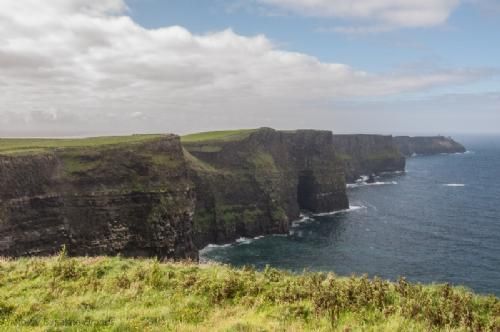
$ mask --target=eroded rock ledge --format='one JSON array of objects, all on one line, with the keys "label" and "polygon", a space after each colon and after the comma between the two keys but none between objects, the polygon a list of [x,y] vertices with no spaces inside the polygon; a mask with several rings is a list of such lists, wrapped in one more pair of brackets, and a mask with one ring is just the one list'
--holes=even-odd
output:
[{"label": "eroded rock ledge", "polygon": [[345,181],[351,182],[361,175],[405,170],[405,155],[466,151],[461,145],[447,138],[413,139],[374,135],[334,135],[328,131],[309,130],[279,131],[269,128],[262,129],[207,133],[184,136],[182,140],[176,135],[159,135],[138,139],[132,137],[110,140],[109,144],[72,144],[63,147],[55,146],[40,147],[32,142],[25,149],[9,151],[4,148],[8,140],[0,140],[0,256],[54,255],[65,244],[70,255],[97,255],[154,256],[177,259],[197,259],[199,249],[210,243],[228,243],[238,238],[277,233],[287,233],[291,222],[299,216],[300,210],[308,210],[316,213],[340,210],[349,207]]}]

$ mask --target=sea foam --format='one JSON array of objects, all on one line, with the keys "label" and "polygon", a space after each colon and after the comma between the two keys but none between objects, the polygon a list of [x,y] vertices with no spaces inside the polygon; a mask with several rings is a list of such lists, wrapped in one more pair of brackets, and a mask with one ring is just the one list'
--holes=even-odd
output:
[{"label": "sea foam", "polygon": [[353,205],[346,209],[336,211],[321,213],[312,214],[314,215],[312,216],[316,216],[320,217],[323,216],[327,216],[345,213],[354,211],[367,208],[365,207],[367,206],[357,206]]},{"label": "sea foam", "polygon": [[249,244],[257,240],[264,238],[264,236],[263,235],[252,238],[240,237],[240,238],[236,240],[234,244],[239,245],[244,245]]},{"label": "sea foam", "polygon": [[214,249],[221,248],[229,247],[233,244],[231,243],[227,243],[229,244],[216,245],[218,244],[209,244],[200,250],[199,249],[199,253],[200,257],[214,250]]},{"label": "sea foam", "polygon": [[395,181],[391,181],[385,182],[378,181],[376,182],[371,183],[363,182],[359,182],[351,184],[346,184],[347,188],[354,188],[366,186],[370,186],[389,185],[396,185],[399,183]]},{"label": "sea foam", "polygon": [[292,221],[291,226],[291,227],[295,227],[301,224],[307,223],[315,220],[309,215],[303,214],[301,214],[300,217],[300,219]]},{"label": "sea foam", "polygon": [[206,254],[207,253],[215,249],[221,248],[225,248],[230,247],[236,245],[246,245],[251,243],[257,240],[261,239],[265,237],[264,235],[260,235],[262,236],[257,236],[253,238],[251,238],[241,237],[235,240],[234,242],[225,244],[209,244],[199,251],[200,255]]}]

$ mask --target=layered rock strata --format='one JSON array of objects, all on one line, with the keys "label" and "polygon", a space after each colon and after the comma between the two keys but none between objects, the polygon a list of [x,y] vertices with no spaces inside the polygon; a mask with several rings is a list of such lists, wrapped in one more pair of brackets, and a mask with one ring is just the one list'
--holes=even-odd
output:
[{"label": "layered rock strata", "polygon": [[251,237],[264,234],[279,233],[287,233],[291,221],[298,218],[301,208],[315,213],[333,211],[349,207],[345,187],[345,181],[342,161],[338,159],[332,143],[333,135],[327,131],[302,130],[289,132],[263,128],[255,131],[248,132],[230,140],[219,140],[185,143],[184,146],[190,156],[190,164],[197,194],[197,199],[194,222],[195,226],[195,243],[200,247],[210,243],[223,243],[232,241],[240,237]]},{"label": "layered rock strata", "polygon": [[130,256],[157,256],[163,258],[186,258],[197,259],[197,251],[192,240],[192,220],[195,198],[188,176],[188,170],[178,136],[168,135],[161,138],[139,144],[132,144],[70,149],[57,149],[24,155],[0,155],[0,256],[26,256],[55,254],[64,244],[71,255],[88,255],[119,254]]}]

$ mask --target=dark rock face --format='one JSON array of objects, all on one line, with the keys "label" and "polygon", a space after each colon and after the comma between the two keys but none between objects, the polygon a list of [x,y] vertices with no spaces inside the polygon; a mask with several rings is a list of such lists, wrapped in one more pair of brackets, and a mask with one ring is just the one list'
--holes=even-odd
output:
[{"label": "dark rock face", "polygon": [[347,182],[353,182],[362,175],[367,176],[384,172],[404,171],[406,162],[404,157],[399,151],[393,140],[393,136],[371,135],[333,135],[333,144],[340,158],[343,160],[345,169]]},{"label": "dark rock face", "polygon": [[171,135],[149,142],[132,145],[57,150],[43,154],[24,156],[0,156],[0,256],[48,255],[59,251],[64,244],[71,255],[83,255],[122,254],[128,256],[157,256],[161,258],[186,258],[197,259],[198,255],[192,240],[192,216],[194,208],[194,196],[178,136]]},{"label": "dark rock face", "polygon": [[265,234],[288,232],[290,222],[299,216],[300,208],[315,212],[325,212],[348,208],[342,161],[338,159],[332,145],[332,132],[304,130],[290,132],[283,132],[263,127],[240,140],[226,142],[218,141],[184,144],[189,157],[197,194],[197,201],[194,221],[195,227],[195,242],[199,248],[209,243],[223,243],[232,241],[242,236],[249,237]]},{"label": "dark rock face", "polygon": [[466,151],[465,147],[449,137],[440,136],[430,137],[418,137],[400,136],[393,139],[395,143],[402,154],[409,157],[415,154],[420,155],[429,155],[445,153],[462,153]]}]

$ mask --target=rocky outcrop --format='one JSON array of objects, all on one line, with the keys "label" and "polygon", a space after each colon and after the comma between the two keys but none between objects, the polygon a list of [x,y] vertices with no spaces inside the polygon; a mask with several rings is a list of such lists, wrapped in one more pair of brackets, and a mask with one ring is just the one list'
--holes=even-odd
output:
[{"label": "rocky outcrop", "polygon": [[405,158],[399,151],[393,140],[393,136],[371,135],[333,135],[333,144],[338,156],[343,160],[347,182],[353,182],[361,176],[366,175],[379,174],[385,172],[405,171]]},{"label": "rocky outcrop", "polygon": [[190,163],[197,195],[194,223],[195,235],[195,243],[200,247],[210,243],[223,243],[232,241],[240,237],[251,237],[264,234],[277,233],[287,233],[291,221],[297,218],[301,209],[317,212],[325,212],[348,208],[342,162],[337,157],[332,142],[333,136],[331,132],[325,131],[302,130],[286,132],[263,128],[231,140],[209,140],[184,144]]},{"label": "rocky outcrop", "polygon": [[442,136],[426,137],[418,137],[401,136],[393,138],[395,143],[402,154],[408,157],[414,155],[429,155],[445,153],[462,153],[466,151],[465,147],[451,138]]},{"label": "rocky outcrop", "polygon": [[116,145],[84,148],[59,149],[26,155],[0,156],[0,256],[48,255],[59,251],[64,244],[71,255],[87,255],[120,254],[128,256],[157,256],[163,258],[186,258],[197,259],[197,250],[192,241],[192,217],[194,209],[194,197],[179,137],[172,135],[137,144]]}]

